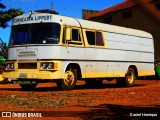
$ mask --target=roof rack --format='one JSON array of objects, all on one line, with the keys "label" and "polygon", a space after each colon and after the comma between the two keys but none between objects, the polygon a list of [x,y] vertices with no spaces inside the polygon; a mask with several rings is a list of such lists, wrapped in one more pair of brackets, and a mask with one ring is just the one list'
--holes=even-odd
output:
[{"label": "roof rack", "polygon": [[58,12],[50,10],[51,9],[46,9],[42,10],[37,10],[34,12],[38,13],[36,12],[41,13],[45,13],[56,14],[60,14]]}]

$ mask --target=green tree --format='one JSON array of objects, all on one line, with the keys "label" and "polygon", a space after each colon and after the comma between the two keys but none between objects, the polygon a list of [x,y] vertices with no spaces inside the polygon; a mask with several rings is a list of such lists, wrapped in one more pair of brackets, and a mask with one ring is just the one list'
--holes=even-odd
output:
[{"label": "green tree", "polygon": [[0,27],[5,28],[8,26],[7,22],[8,22],[15,17],[24,13],[24,12],[19,9],[10,9],[6,11],[1,10],[6,8],[6,6],[5,5],[1,3],[1,0],[0,1]]}]

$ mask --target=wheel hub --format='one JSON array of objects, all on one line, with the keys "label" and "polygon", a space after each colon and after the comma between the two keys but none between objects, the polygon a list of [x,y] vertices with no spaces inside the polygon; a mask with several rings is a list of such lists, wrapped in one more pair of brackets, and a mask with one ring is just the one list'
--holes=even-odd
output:
[{"label": "wheel hub", "polygon": [[67,71],[65,74],[64,83],[67,85],[71,85],[74,81],[74,75],[71,71]]},{"label": "wheel hub", "polygon": [[130,70],[127,75],[128,81],[130,83],[132,83],[134,79],[134,78],[133,74]]}]

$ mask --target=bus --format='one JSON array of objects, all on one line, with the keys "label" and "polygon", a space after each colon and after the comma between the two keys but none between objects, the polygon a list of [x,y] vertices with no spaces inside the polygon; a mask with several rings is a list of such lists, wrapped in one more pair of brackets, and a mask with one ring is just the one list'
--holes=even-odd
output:
[{"label": "bus", "polygon": [[73,89],[76,85],[77,80],[84,80],[87,85],[91,86],[95,84],[99,86],[102,84],[103,80],[116,79],[117,85],[127,87],[133,86],[135,81],[137,77],[142,76],[150,76],[155,74],[154,69],[154,46],[153,39],[152,35],[146,32],[138,30],[122,27],[85,20],[64,16],[46,13],[32,13],[19,16],[13,19],[13,22],[11,30],[11,34],[8,49],[8,59],[6,63],[6,69],[3,73],[3,77],[16,84],[18,84],[24,89],[31,89],[35,88],[38,83],[49,82],[56,82],[58,87],[59,87],[63,90],[69,90]]}]

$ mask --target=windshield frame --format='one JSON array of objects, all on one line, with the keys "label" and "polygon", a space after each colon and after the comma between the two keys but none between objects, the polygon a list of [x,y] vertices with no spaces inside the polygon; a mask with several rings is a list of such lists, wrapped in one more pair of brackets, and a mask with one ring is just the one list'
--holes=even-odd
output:
[{"label": "windshield frame", "polygon": [[[27,24],[15,25],[12,26],[11,31],[10,37],[9,44],[10,47],[14,46],[18,46],[31,45],[31,46],[38,45],[57,45],[61,44],[61,31],[62,33],[61,25],[58,23],[50,22],[44,23],[40,22],[42,23],[31,23]],[[33,28],[34,25],[38,25],[38,26],[40,25],[47,26],[52,28],[52,32],[49,31],[49,33],[46,32],[46,34],[52,34],[54,37],[53,33],[54,35],[53,31],[57,31],[57,34],[55,34],[59,37],[49,38],[47,39],[50,40],[48,39],[53,40],[57,39],[57,42],[56,43],[50,42],[45,42],[48,40],[41,42],[40,43],[37,37],[37,43],[33,43],[33,40],[31,43],[29,42],[31,38],[30,39],[32,32],[30,32],[34,29]],[[23,42],[21,43],[14,43],[18,40],[13,40],[14,36],[13,38],[14,34],[14,29],[18,29],[18,27],[25,27],[23,26],[28,26],[28,30],[26,31],[28,35],[27,36],[27,42],[24,42],[26,40],[22,40]],[[53,26],[56,25],[57,25],[58,27],[58,31],[56,30],[57,28],[55,30]],[[40,31],[45,33],[45,31],[44,30]],[[25,38],[24,35],[23,37]]]}]

